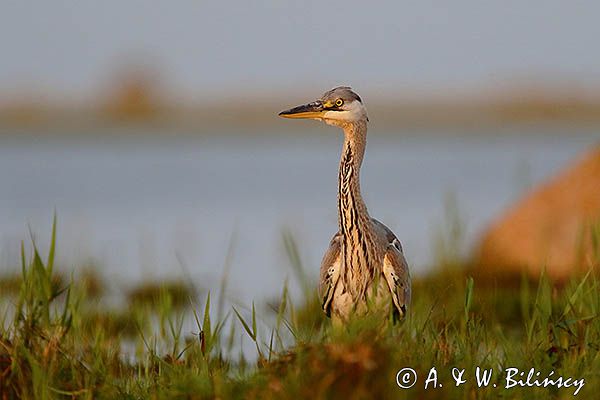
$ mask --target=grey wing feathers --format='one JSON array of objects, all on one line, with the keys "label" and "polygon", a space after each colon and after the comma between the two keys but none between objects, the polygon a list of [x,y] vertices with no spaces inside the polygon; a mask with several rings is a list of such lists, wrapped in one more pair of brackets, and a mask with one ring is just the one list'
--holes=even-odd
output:
[{"label": "grey wing feathers", "polygon": [[322,308],[329,318],[331,314],[331,304],[337,281],[339,277],[340,269],[340,251],[341,247],[340,238],[340,234],[336,233],[332,239],[328,248],[324,256],[321,264],[319,286],[319,293],[322,300]]},{"label": "grey wing feathers", "polygon": [[371,218],[372,221],[376,229],[378,229],[384,234],[386,239],[387,239],[388,243],[392,244],[400,250],[400,252],[403,252],[403,250],[400,242],[395,235],[389,228],[379,221],[374,218]]},{"label": "grey wing feathers", "polygon": [[390,243],[384,257],[383,270],[384,276],[390,290],[395,309],[394,312],[395,317],[403,318],[406,314],[407,309],[410,304],[411,298],[411,283],[408,265],[402,252],[394,244]]},{"label": "grey wing feathers", "polygon": [[391,230],[382,223],[373,218],[372,220],[374,225],[385,237],[388,244],[384,257],[383,270],[384,275],[392,296],[395,310],[394,315],[401,318],[405,316],[406,312],[411,300],[411,283],[408,265],[404,256],[402,247],[400,242]]}]

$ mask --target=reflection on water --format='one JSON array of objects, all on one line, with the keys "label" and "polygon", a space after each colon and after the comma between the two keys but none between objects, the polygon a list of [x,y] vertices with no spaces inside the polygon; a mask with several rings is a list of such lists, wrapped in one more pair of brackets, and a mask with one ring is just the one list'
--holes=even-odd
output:
[{"label": "reflection on water", "polygon": [[[0,137],[0,268],[15,268],[20,240],[26,239],[28,223],[42,245],[46,244],[54,208],[58,215],[58,250],[62,265],[71,268],[91,259],[103,268],[101,273],[113,282],[131,283],[138,280],[190,274],[200,287],[216,287],[233,233],[236,237],[230,283],[236,298],[249,299],[279,293],[284,279],[291,274],[281,241],[281,228],[288,227],[297,237],[305,266],[316,275],[320,259],[336,226],[336,182],[341,136],[325,130],[322,136],[287,136],[269,135],[250,137],[217,134],[211,137],[87,136],[83,139],[30,138]],[[598,140],[598,135],[588,132],[542,135],[535,131],[522,134],[469,136],[419,134],[399,136],[371,134],[362,171],[362,189],[371,214],[386,223],[400,237],[414,272],[423,271],[433,260],[431,241],[434,230],[444,221],[444,196],[453,192],[467,227],[467,244],[471,244],[486,223],[518,196],[523,187],[541,181]]]}]

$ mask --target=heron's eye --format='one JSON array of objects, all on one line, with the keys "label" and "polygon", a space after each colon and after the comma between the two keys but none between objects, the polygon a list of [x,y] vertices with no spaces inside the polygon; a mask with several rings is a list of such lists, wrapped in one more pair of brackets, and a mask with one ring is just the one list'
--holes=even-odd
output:
[{"label": "heron's eye", "polygon": [[341,99],[337,99],[335,102],[336,107],[341,107],[344,103],[345,102]]}]

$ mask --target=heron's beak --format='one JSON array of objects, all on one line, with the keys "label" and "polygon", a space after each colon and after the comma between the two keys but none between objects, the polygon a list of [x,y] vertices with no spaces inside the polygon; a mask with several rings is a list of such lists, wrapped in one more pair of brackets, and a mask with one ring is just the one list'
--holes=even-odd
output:
[{"label": "heron's beak", "polygon": [[316,101],[311,103],[299,106],[280,112],[278,115],[285,118],[304,119],[317,119],[322,118],[325,111],[323,105],[320,101]]}]

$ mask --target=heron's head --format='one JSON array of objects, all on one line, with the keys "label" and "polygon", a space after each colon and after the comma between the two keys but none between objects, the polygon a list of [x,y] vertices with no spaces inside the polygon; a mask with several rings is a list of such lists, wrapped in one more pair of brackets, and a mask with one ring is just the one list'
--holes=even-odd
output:
[{"label": "heron's head", "polygon": [[343,87],[337,87],[324,93],[321,98],[308,104],[302,105],[280,112],[279,116],[287,118],[306,119],[312,119],[319,120],[331,125],[339,126],[343,126],[350,123],[354,123],[362,121],[368,121],[367,112],[360,97],[349,87],[341,86]]}]

